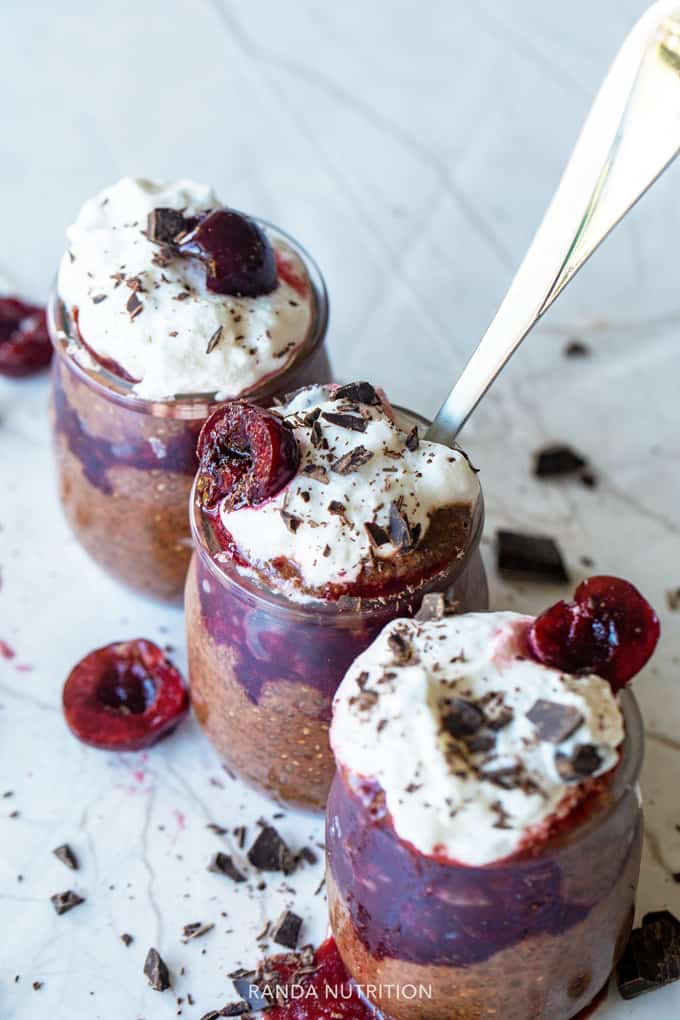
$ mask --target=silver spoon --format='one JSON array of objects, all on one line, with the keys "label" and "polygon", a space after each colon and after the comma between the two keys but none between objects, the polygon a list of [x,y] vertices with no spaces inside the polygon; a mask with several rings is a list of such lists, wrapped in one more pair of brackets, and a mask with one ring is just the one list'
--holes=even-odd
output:
[{"label": "silver spoon", "polygon": [[645,12],[625,41],[598,93],[558,188],[529,249],[497,313],[427,433],[427,439],[451,445],[465,422],[518,346],[608,234],[671,163],[680,150],[680,0],[659,0]]}]

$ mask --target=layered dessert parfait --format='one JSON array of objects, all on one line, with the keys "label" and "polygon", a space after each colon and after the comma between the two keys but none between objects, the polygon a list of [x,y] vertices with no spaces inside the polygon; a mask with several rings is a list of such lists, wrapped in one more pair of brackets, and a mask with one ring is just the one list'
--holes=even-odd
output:
[{"label": "layered dessert parfait", "polygon": [[197,466],[195,450],[199,431],[208,414],[223,400],[243,395],[265,404],[292,387],[328,378],[329,368],[323,343],[328,313],[325,287],[316,265],[301,247],[278,229],[226,208],[211,189],[186,180],[164,185],[127,177],[85,203],[67,234],[68,241],[50,308],[50,329],[56,353],[53,376],[53,422],[61,498],[70,526],[89,554],[117,578],[147,594],[171,600],[180,596],[190,556],[188,497]]},{"label": "layered dessert parfait", "polygon": [[323,807],[335,767],[327,740],[333,694],[349,665],[389,620],[416,612],[426,592],[446,592],[447,603],[462,610],[487,608],[486,582],[478,550],[483,514],[478,477],[462,451],[423,441],[416,418],[393,408],[384,393],[366,382],[306,387],[270,412],[242,401],[226,405],[207,421],[198,444],[200,464],[192,504],[192,521],[197,552],[187,579],[186,602],[192,699],[197,716],[226,763],[279,800],[314,808]]},{"label": "layered dessert parfait", "polygon": [[642,817],[636,784],[642,757],[642,725],[632,693],[618,690],[652,653],[658,634],[658,620],[633,586],[614,578],[594,578],[579,587],[575,603],[560,603],[537,620],[511,612],[447,616],[443,605],[422,620],[393,620],[351,667],[337,692],[330,736],[338,767],[327,806],[327,877],[332,930],[347,971],[380,1009],[398,1020],[568,1020],[596,997],[626,944],[633,917],[642,839]]}]

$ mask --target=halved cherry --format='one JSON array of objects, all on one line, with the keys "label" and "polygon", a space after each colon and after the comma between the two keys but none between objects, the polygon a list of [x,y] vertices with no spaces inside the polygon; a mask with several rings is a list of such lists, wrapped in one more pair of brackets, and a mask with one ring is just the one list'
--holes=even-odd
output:
[{"label": "halved cherry", "polygon": [[63,691],[63,708],[66,721],[73,734],[86,744],[106,750],[133,751],[150,746],[175,727],[189,711],[189,697],[181,675],[156,645],[143,638],[104,646],[91,652],[74,667],[66,681]]},{"label": "halved cherry", "polygon": [[222,406],[207,419],[200,433],[197,449],[199,464],[197,492],[203,506],[211,510],[221,500],[229,511],[246,506],[256,506],[277,494],[296,474],[300,459],[300,451],[293,429],[276,414],[244,401],[232,401]]},{"label": "halved cherry", "polygon": [[529,645],[534,656],[546,664],[571,673],[595,673],[608,680],[614,691],[621,689],[645,664],[655,649],[660,631],[659,621],[653,609],[633,585],[617,577],[595,576],[581,583],[576,590],[573,602],[558,602],[535,620],[529,633]]},{"label": "halved cherry", "polygon": [[210,212],[201,219],[197,226],[177,243],[177,249],[181,254],[194,256],[205,263],[207,288],[215,293],[253,297],[268,293],[275,289],[278,281],[274,250],[264,231],[252,220],[233,210],[221,209]]},{"label": "halved cherry", "polygon": [[15,378],[22,377],[38,372],[49,364],[52,354],[52,346],[48,334],[45,310],[38,306],[31,305],[12,297],[0,298],[0,374]]}]

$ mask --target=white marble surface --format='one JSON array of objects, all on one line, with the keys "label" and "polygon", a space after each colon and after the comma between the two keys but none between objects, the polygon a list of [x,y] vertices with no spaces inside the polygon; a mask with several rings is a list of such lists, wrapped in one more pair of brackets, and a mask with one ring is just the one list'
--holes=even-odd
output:
[{"label": "white marble surface", "polygon": [[[63,229],[83,197],[125,173],[193,176],[213,182],[228,201],[287,226],[312,249],[325,269],[333,300],[332,349],[341,375],[380,380],[396,400],[432,413],[492,314],[533,232],[605,66],[643,4],[640,0],[573,0],[567,7],[531,0],[500,0],[322,4],[313,0],[191,0],[43,3],[3,4],[0,38],[3,155],[0,165],[3,223],[0,265],[31,298],[43,298],[61,251]],[[76,659],[98,644],[141,634],[175,646],[177,662],[184,663],[182,614],[140,600],[117,587],[88,562],[66,530],[56,502],[45,412],[47,380],[0,384],[0,636],[17,650],[16,660],[0,660],[0,791],[15,791],[0,803],[0,1017],[4,1020],[162,1020],[178,1011],[173,993],[147,990],[141,971],[147,946],[156,944],[175,973],[175,995],[196,999],[181,1015],[192,1020],[230,996],[226,971],[254,959],[253,937],[288,899],[275,879],[256,900],[203,869],[221,841],[204,827],[211,820],[231,825],[273,810],[228,780],[193,722],[147,756],[112,756],[81,747],[66,732],[58,706],[63,679]],[[680,763],[680,614],[666,611],[665,591],[680,584],[680,411],[680,280],[677,254],[680,166],[665,177],[553,309],[466,430],[465,442],[482,472],[488,506],[487,554],[498,524],[557,533],[576,578],[585,573],[579,557],[591,556],[598,571],[623,574],[638,584],[663,613],[663,639],[653,665],[635,682],[649,731],[644,784],[648,829],[638,907],[680,909],[680,805],[677,794]],[[549,439],[568,440],[591,457],[601,483],[592,492],[576,483],[539,485],[529,475],[532,450]],[[625,1005],[612,990],[601,1020],[671,1020],[680,1011],[680,985]],[[534,611],[563,592],[500,582],[491,568],[493,606]],[[309,940],[324,933],[323,901],[310,895],[320,877],[320,864],[295,879]],[[319,822],[289,814],[279,825],[292,842],[320,838]],[[70,885],[88,898],[85,906],[57,919],[48,896]],[[77,875],[67,871],[49,852],[68,840],[83,862]],[[217,925],[203,940],[182,946],[181,925],[197,919]],[[575,335],[593,347],[590,359],[565,360],[562,346]],[[125,930],[136,937],[127,950],[117,938]]]}]

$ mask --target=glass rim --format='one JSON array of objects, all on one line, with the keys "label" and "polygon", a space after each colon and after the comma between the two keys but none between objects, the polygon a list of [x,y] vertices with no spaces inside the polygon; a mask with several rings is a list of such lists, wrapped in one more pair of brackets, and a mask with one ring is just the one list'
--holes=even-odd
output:
[{"label": "glass rim", "polygon": [[182,393],[167,397],[151,399],[139,396],[132,391],[135,383],[121,378],[102,365],[94,369],[85,368],[69,350],[70,346],[84,350],[81,342],[69,327],[69,317],[64,303],[58,293],[56,275],[49,294],[47,304],[48,333],[56,354],[65,359],[82,380],[98,389],[111,399],[141,411],[161,417],[169,416],[170,408],[176,415],[178,406],[182,406],[187,412],[180,417],[205,417],[211,408],[232,399],[261,400],[273,396],[285,388],[285,380],[297,370],[301,361],[313,354],[323,341],[327,333],[330,314],[330,304],[327,286],[319,265],[306,248],[291,235],[271,222],[248,214],[243,214],[291,247],[305,265],[310,283],[313,298],[312,319],[307,336],[283,371],[267,377],[264,382],[255,384],[248,390],[225,396],[218,390],[195,393]]},{"label": "glass rim", "polygon": [[[482,488],[472,509],[472,524],[465,548],[459,557],[418,585],[408,586],[381,599],[348,596],[347,601],[360,605],[356,608],[340,599],[331,601],[311,596],[304,601],[294,602],[286,594],[267,587],[263,581],[242,571],[232,560],[225,562],[216,561],[206,537],[206,530],[211,527],[210,515],[199,506],[196,494],[198,473],[193,483],[190,497],[189,518],[195,554],[208,567],[218,583],[231,590],[239,590],[254,600],[267,604],[269,610],[286,616],[290,619],[307,619],[311,616],[340,618],[349,625],[381,616],[396,602],[438,589],[438,583],[445,576],[447,588],[455,582],[467,568],[472,555],[478,550],[484,526],[485,514]],[[430,424],[429,420],[416,412],[393,403],[394,409],[403,413],[425,426]]]}]

